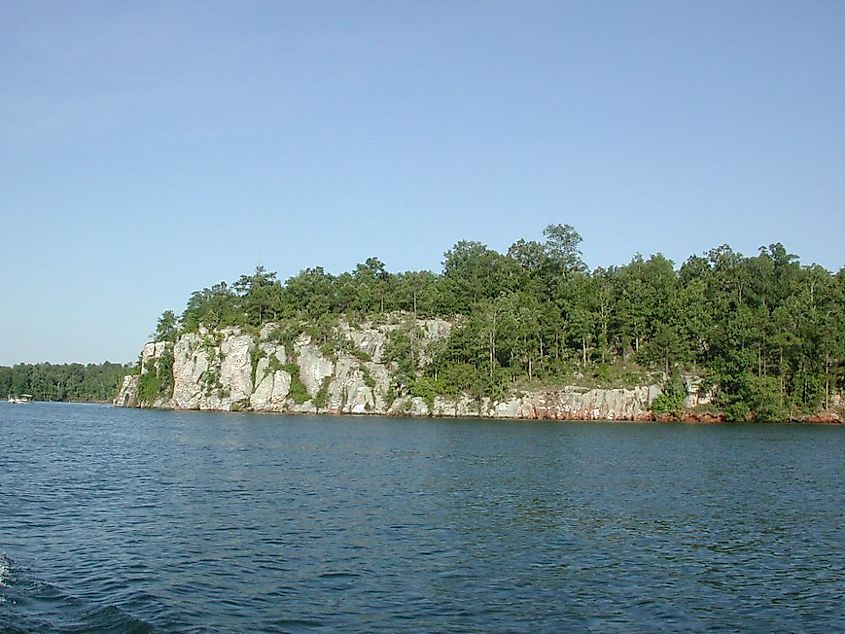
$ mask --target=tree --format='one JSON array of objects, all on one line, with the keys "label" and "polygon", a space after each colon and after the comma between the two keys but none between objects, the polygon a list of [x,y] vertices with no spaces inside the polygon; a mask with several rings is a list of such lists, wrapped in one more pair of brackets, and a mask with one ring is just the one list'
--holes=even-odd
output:
[{"label": "tree", "polygon": [[370,257],[362,264],[358,264],[352,276],[352,285],[356,294],[350,303],[350,307],[364,313],[385,312],[385,304],[391,284],[392,276],[387,271],[384,264],[378,258]]},{"label": "tree", "polygon": [[211,287],[192,293],[181,319],[183,331],[190,332],[194,331],[202,324],[209,328],[215,328],[228,325],[237,325],[243,321],[243,316],[237,305],[237,296],[224,280]]},{"label": "tree", "polygon": [[[174,341],[181,332],[235,325],[256,327],[270,320],[281,320],[286,333],[306,329],[326,347],[338,346],[333,337],[340,317],[377,320],[383,312],[404,311],[405,323],[391,338],[388,357],[406,389],[429,398],[435,393],[493,395],[524,378],[554,385],[580,366],[595,374],[618,362],[620,373],[662,372],[676,389],[678,372],[691,369],[717,384],[719,404],[733,418],[767,419],[833,405],[845,388],[845,267],[835,275],[818,266],[805,266],[779,242],[760,248],[758,255],[748,258],[724,245],[688,259],[679,269],[660,253],[645,259],[637,253],[625,266],[588,270],[580,254],[581,237],[570,224],[552,224],[543,231],[543,242],[519,239],[503,255],[477,241],[460,241],[444,254],[442,274],[425,271],[389,272],[383,262],[374,256],[335,277],[320,267],[306,269],[282,284],[262,266],[230,285],[225,282],[192,293],[179,322],[171,310],[161,314],[154,337],[161,341]],[[15,368],[0,374],[0,386],[11,392],[27,388],[69,397],[94,388],[83,382],[81,369]],[[454,323],[451,336],[424,355],[416,319],[441,316]],[[427,370],[420,362],[429,355],[435,358]]]},{"label": "tree", "polygon": [[306,318],[316,318],[325,313],[334,312],[337,308],[337,290],[334,277],[319,266],[305,269],[287,281],[284,296],[284,305],[286,314],[291,315],[300,314]]},{"label": "tree", "polygon": [[543,232],[545,238],[544,251],[548,265],[552,268],[553,272],[568,276],[576,272],[584,272],[587,268],[582,259],[582,255],[579,247],[582,241],[582,236],[569,224],[549,224]]},{"label": "tree", "polygon": [[488,248],[480,242],[461,241],[444,254],[443,271],[444,289],[449,295],[449,309],[454,313],[467,314],[471,306],[485,299],[493,299],[502,293],[514,290],[518,280],[518,270],[514,261]]},{"label": "tree", "polygon": [[542,267],[546,258],[546,251],[543,245],[536,241],[527,241],[521,239],[511,245],[507,252],[507,256],[512,259],[525,271],[529,273],[534,273],[539,271]]},{"label": "tree", "polygon": [[259,264],[252,275],[243,275],[233,284],[233,288],[240,298],[240,304],[246,323],[255,326],[277,319],[282,309],[281,295],[282,290],[274,272],[269,272]]},{"label": "tree", "polygon": [[178,334],[178,320],[175,314],[172,310],[165,310],[159,318],[153,338],[156,341],[175,341]]},{"label": "tree", "polygon": [[397,274],[394,278],[394,301],[397,308],[412,314],[416,317],[431,317],[441,313],[442,302],[441,283],[441,278],[430,271],[411,271]]},{"label": "tree", "polygon": [[35,400],[54,401],[110,401],[115,395],[125,376],[135,371],[134,364],[119,364],[106,361],[100,364],[68,364],[54,365],[49,363],[29,364],[18,364],[12,367],[0,367],[0,394],[31,394]]}]

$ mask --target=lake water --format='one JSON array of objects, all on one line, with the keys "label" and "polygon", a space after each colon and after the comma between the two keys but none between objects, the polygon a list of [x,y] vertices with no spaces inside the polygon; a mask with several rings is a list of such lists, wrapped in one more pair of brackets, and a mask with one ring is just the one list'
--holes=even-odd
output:
[{"label": "lake water", "polygon": [[185,413],[112,409],[102,405],[0,404],[0,632],[406,631],[491,632],[629,631],[845,631],[845,428],[818,426],[701,426],[605,423],[541,423]]}]

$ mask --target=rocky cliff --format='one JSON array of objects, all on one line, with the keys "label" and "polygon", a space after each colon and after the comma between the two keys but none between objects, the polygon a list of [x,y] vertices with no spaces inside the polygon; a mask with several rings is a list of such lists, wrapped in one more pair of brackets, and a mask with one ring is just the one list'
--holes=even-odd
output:
[{"label": "rocky cliff", "polygon": [[[141,374],[127,377],[113,404],[124,407],[151,407],[193,410],[474,417],[573,420],[651,420],[650,404],[661,393],[657,385],[612,389],[589,389],[575,386],[509,394],[500,400],[474,399],[466,395],[454,398],[438,397],[430,399],[410,395],[397,379],[397,364],[384,359],[392,331],[408,327],[407,321],[395,320],[391,323],[352,325],[342,322],[334,330],[330,345],[305,331],[294,335],[276,324],[267,324],[256,334],[235,327],[214,331],[205,329],[182,335],[174,342],[147,343],[141,355]],[[414,341],[418,366],[430,362],[431,347],[449,336],[452,325],[441,319],[417,320]]]}]

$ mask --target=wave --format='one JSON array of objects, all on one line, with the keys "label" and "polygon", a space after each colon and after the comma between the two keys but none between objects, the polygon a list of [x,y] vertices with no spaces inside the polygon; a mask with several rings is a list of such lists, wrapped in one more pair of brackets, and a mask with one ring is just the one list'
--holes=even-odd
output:
[{"label": "wave", "polygon": [[4,606],[0,614],[0,632],[18,634],[53,632],[65,634],[74,634],[95,631],[127,632],[133,634],[146,634],[155,631],[152,625],[130,614],[119,606],[98,604],[86,601],[65,592],[57,585],[31,577],[25,568],[19,565],[5,554],[0,554],[0,603]]},{"label": "wave", "polygon": [[6,598],[2,590],[7,587],[13,582],[12,571],[12,561],[4,554],[0,554],[0,603],[6,602]]}]

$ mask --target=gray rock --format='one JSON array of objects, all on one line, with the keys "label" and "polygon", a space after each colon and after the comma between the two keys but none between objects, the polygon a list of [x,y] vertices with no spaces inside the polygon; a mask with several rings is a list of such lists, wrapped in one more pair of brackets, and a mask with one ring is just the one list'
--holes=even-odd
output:
[{"label": "gray rock", "polygon": [[[318,412],[313,400],[325,385],[328,400],[323,411],[340,414],[380,414],[426,416],[573,419],[642,420],[650,417],[649,406],[662,391],[655,385],[634,387],[629,389],[593,389],[577,386],[508,395],[500,401],[477,400],[465,395],[456,398],[436,397],[430,409],[424,399],[406,394],[394,400],[392,388],[394,365],[384,362],[383,353],[391,330],[410,327],[409,316],[396,313],[388,316],[388,323],[354,326],[342,321],[337,331],[354,349],[366,353],[372,361],[357,352],[338,351],[336,362],[326,357],[308,335],[302,334],[293,342],[291,359],[285,346],[271,340],[276,324],[265,324],[256,336],[232,327],[213,332],[201,327],[198,332],[182,335],[173,346],[174,391],[171,401],[156,402],[152,406],[182,409],[224,410],[247,408],[257,411],[307,413]],[[452,324],[442,319],[427,319],[416,322],[420,366],[429,363],[432,346],[450,335]],[[137,405],[139,377],[126,377],[114,405],[131,407]],[[304,403],[295,403],[290,395],[293,378],[282,366],[293,362],[298,368],[298,377],[312,398]],[[159,342],[145,345],[142,354],[143,372],[163,355],[168,344]],[[687,386],[689,394],[699,385],[690,379]],[[254,354],[259,357],[253,368]]]},{"label": "gray rock", "polygon": [[312,397],[317,395],[323,385],[323,381],[334,373],[334,362],[324,357],[317,346],[310,343],[310,338],[302,337],[295,344],[299,369],[299,377]]},{"label": "gray rock", "polygon": [[258,383],[254,392],[250,397],[250,405],[254,411],[282,412],[287,410],[286,400],[290,391],[291,377],[285,370],[279,370],[264,374]]},{"label": "gray rock", "polygon": [[117,395],[113,401],[113,405],[119,407],[126,407],[131,408],[139,406],[138,399],[138,392],[140,380],[140,375],[129,375],[124,377],[123,381]]}]

